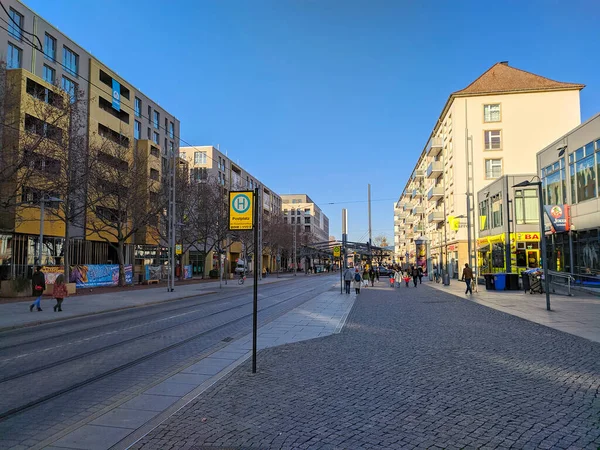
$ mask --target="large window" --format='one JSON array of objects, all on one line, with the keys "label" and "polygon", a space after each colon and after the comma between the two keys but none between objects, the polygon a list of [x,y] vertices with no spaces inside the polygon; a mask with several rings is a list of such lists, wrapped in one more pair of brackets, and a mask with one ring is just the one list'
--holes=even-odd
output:
[{"label": "large window", "polygon": [[135,97],[134,102],[134,108],[135,116],[137,117],[141,117],[141,114],[142,102],[139,98]]},{"label": "large window", "polygon": [[594,148],[594,141],[590,143],[569,155],[569,165],[571,181],[571,188],[572,202],[577,203],[597,197],[596,172],[596,166]]},{"label": "large window", "polygon": [[141,123],[136,120],[134,122],[134,138],[138,140],[141,139]]},{"label": "large window", "polygon": [[53,84],[55,83],[55,70],[52,68],[44,64],[43,69],[43,79],[47,82]]},{"label": "large window", "polygon": [[160,117],[160,115],[158,111],[154,111],[153,116],[153,125],[155,129],[159,129]]},{"label": "large window", "polygon": [[63,47],[63,65],[66,71],[72,75],[76,77],[78,76],[78,60],[79,56],[67,47]]},{"label": "large window", "polygon": [[56,60],[56,39],[47,33],[45,34],[44,43],[44,54],[45,58],[53,62],[57,61]]},{"label": "large window", "polygon": [[63,75],[62,80],[62,89],[66,92],[67,92],[70,98],[71,103],[74,103],[76,96],[77,85],[71,80]]},{"label": "large window", "polygon": [[194,153],[194,164],[206,164],[207,162],[207,153],[204,151],[197,151],[195,152]]},{"label": "large window", "polygon": [[492,179],[499,178],[502,174],[502,159],[485,159],[485,177],[488,179]]},{"label": "large window", "polygon": [[479,229],[482,230],[487,230],[489,229],[488,206],[488,201],[486,198],[484,201],[480,202],[479,207]]},{"label": "large window", "polygon": [[173,139],[174,137],[174,124],[173,122],[169,122],[169,129],[168,133],[170,138]]},{"label": "large window", "polygon": [[22,50],[15,46],[10,43],[8,44],[7,67],[9,69],[14,69],[21,68],[22,64]]},{"label": "large window", "polygon": [[537,189],[515,190],[515,206],[516,224],[530,224],[539,223],[539,211]]},{"label": "large window", "polygon": [[16,11],[10,7],[9,16],[9,32],[10,36],[20,41],[22,38],[23,16]]},{"label": "large window", "polygon": [[152,139],[155,144],[159,145],[160,137],[158,133],[156,132],[153,133],[153,137]]},{"label": "large window", "polygon": [[546,205],[550,205],[563,204],[567,203],[566,177],[564,160],[562,159],[555,163],[546,167],[542,170],[542,174],[544,191],[544,200]]},{"label": "large window", "polygon": [[501,122],[501,113],[500,104],[488,104],[484,106],[484,122],[488,123],[489,122]]},{"label": "large window", "polygon": [[501,137],[501,130],[485,130],[484,133],[484,146],[485,150],[499,150],[502,148]]},{"label": "large window", "polygon": [[499,193],[491,197],[491,228],[501,227],[503,225],[502,212],[502,195],[503,194]]}]

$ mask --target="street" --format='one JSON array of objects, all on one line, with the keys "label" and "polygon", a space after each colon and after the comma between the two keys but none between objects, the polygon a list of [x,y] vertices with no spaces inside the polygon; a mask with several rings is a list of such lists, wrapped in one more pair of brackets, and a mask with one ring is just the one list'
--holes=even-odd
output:
[{"label": "street", "polygon": [[134,448],[144,449],[193,448],[355,449],[360,448],[551,448],[596,449],[600,444],[600,344],[507,314],[423,285],[416,288],[388,289],[383,281],[374,288],[362,289],[344,329],[340,334],[277,347],[260,351],[261,367],[258,374],[251,376],[248,361],[142,439]]},{"label": "street", "polygon": [[[164,377],[201,360],[225,342],[233,341],[251,331],[252,309],[252,290],[246,287],[233,290],[155,305],[85,317],[0,333],[0,426],[0,448],[18,448],[35,446],[94,415],[151,386]],[[261,286],[259,297],[259,325],[264,325],[330,288],[336,279],[329,276],[317,277],[300,276],[278,283]]]}]

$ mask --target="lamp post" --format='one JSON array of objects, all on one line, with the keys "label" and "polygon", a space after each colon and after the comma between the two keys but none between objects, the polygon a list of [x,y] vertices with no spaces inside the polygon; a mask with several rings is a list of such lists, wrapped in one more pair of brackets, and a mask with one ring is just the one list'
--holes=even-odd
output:
[{"label": "lamp post", "polygon": [[537,186],[538,192],[538,199],[540,219],[540,235],[542,258],[543,264],[544,288],[546,296],[546,310],[551,311],[549,287],[548,267],[545,236],[544,214],[544,210],[542,186],[542,181],[529,181],[526,180],[513,186],[512,188],[532,186]]}]

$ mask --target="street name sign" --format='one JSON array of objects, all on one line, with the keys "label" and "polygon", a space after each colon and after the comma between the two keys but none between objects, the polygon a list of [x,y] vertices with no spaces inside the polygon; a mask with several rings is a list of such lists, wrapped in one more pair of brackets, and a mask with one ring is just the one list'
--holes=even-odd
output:
[{"label": "street name sign", "polygon": [[253,229],[253,191],[231,191],[229,194],[229,230],[249,230]]}]

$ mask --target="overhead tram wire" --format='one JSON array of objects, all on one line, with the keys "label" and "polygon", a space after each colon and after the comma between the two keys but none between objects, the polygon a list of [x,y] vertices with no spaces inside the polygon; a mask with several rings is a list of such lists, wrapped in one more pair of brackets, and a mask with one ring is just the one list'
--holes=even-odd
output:
[{"label": "overhead tram wire", "polygon": [[[40,49],[43,49],[43,45],[42,45],[41,41],[37,35],[26,30],[21,27],[10,15],[3,3],[0,0],[0,5],[11,21],[11,22],[23,32],[31,36],[35,37],[40,45]],[[1,19],[5,22],[9,25],[10,25],[10,23],[4,19]],[[27,41],[28,42],[33,46],[33,44],[28,38]],[[5,30],[8,31],[10,35],[10,30]],[[37,47],[33,47],[36,48],[37,50]]]}]

